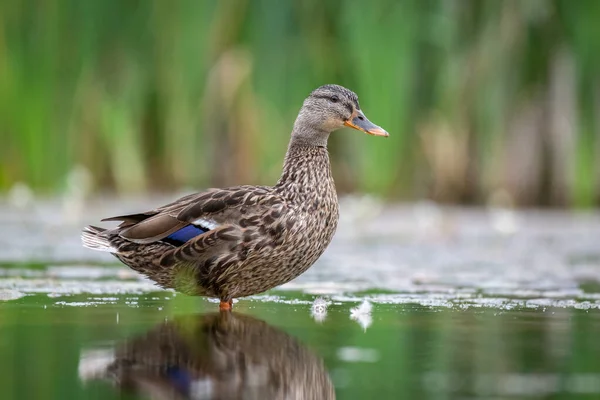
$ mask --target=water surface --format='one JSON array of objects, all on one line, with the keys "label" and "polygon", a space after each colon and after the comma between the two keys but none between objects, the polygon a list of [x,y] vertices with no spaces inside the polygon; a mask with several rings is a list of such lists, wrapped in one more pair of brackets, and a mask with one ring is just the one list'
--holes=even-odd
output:
[{"label": "water surface", "polygon": [[275,290],[235,302],[233,315],[219,315],[215,301],[164,291],[119,264],[108,255],[81,249],[78,234],[80,227],[103,216],[144,208],[140,199],[115,201],[103,200],[93,204],[92,215],[62,208],[60,201],[37,202],[27,208],[6,204],[0,210],[0,351],[2,399],[223,398],[273,399],[277,397],[358,399],[375,398],[460,399],[600,399],[600,277],[600,219],[597,214],[448,209],[426,204],[386,207],[373,200],[364,198],[344,200],[339,231],[327,252],[309,272]]}]

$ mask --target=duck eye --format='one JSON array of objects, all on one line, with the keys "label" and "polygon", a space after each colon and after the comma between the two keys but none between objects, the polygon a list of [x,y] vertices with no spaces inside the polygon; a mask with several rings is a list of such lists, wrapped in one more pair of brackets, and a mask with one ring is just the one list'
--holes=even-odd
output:
[{"label": "duck eye", "polygon": [[339,101],[339,97],[337,95],[333,95],[330,99],[333,103],[337,103]]}]

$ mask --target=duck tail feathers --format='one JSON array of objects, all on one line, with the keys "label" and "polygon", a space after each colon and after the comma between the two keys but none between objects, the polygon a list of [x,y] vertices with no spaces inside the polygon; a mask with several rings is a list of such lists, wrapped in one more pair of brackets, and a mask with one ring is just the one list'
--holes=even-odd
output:
[{"label": "duck tail feathers", "polygon": [[105,230],[105,229],[93,226],[88,226],[83,229],[81,237],[83,246],[93,250],[115,253],[119,250],[111,244],[108,236],[102,234]]}]

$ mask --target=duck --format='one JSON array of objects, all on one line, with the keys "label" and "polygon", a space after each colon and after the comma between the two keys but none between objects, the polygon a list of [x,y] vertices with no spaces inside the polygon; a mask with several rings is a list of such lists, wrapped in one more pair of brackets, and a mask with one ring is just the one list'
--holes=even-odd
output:
[{"label": "duck", "polygon": [[141,396],[154,399],[320,399],[335,399],[335,389],[322,359],[294,337],[260,319],[235,312],[220,311],[215,313],[183,315],[156,325],[145,332],[124,340],[110,348],[92,349],[82,352],[79,364],[79,377],[83,382],[96,381],[109,381],[124,395]]},{"label": "duck", "polygon": [[338,200],[327,147],[329,135],[345,126],[374,136],[389,137],[388,132],[368,119],[360,108],[358,97],[353,91],[339,85],[329,84],[314,89],[304,101],[293,126],[280,178],[274,186],[258,186],[244,185],[225,188],[212,188],[182,197],[173,202],[148,211],[106,218],[101,221],[121,222],[116,228],[103,228],[91,225],[84,228],[81,236],[83,246],[93,250],[109,252],[132,269],[147,277],[163,288],[172,289],[188,295],[218,298],[220,310],[232,310],[233,299],[261,293],[290,281],[303,273],[316,262],[330,243],[336,230],[339,217]]}]

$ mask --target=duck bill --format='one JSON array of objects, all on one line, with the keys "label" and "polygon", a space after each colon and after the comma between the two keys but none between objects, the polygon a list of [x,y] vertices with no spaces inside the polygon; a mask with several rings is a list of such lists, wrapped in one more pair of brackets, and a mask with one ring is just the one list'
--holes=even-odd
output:
[{"label": "duck bill", "polygon": [[388,137],[389,133],[382,128],[370,122],[362,112],[358,111],[357,115],[353,118],[344,122],[344,125],[357,130],[362,131],[368,134],[376,136]]}]

